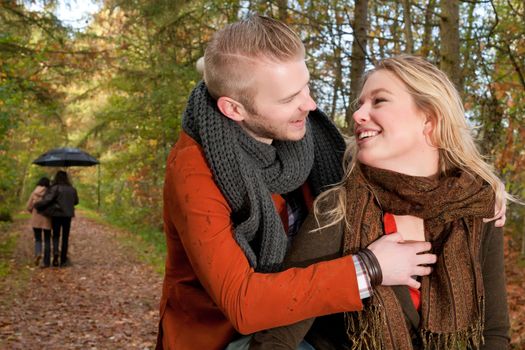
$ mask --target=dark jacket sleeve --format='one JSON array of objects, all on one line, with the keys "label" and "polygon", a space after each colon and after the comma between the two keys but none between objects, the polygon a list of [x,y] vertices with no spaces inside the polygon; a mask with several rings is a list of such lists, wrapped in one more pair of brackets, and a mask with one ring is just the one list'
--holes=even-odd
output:
[{"label": "dark jacket sleeve", "polygon": [[58,190],[57,186],[50,186],[46,191],[44,195],[41,200],[36,203],[34,203],[34,207],[38,210],[38,209],[46,207],[56,199],[58,195]]},{"label": "dark jacket sleeve", "polygon": [[494,227],[492,222],[484,225],[483,229],[482,248],[482,269],[485,294],[485,310],[484,343],[481,350],[497,350],[508,349],[509,345],[509,333],[510,325],[509,321],[505,279],[503,239],[502,229]]},{"label": "dark jacket sleeve", "polygon": [[[283,265],[284,269],[295,267],[305,267],[320,261],[324,261],[334,259],[341,256],[343,231],[341,225],[337,224],[320,230],[314,230],[323,226],[323,222],[318,222],[314,215],[310,214],[301,228],[299,232],[293,240],[291,248],[286,257]],[[315,318],[311,318],[294,324],[262,331],[254,334],[250,346],[251,350],[275,350],[286,349],[295,350],[313,325]]]},{"label": "dark jacket sleeve", "polygon": [[79,199],[77,190],[74,188],[73,187],[74,193],[74,205],[78,205],[79,203]]}]

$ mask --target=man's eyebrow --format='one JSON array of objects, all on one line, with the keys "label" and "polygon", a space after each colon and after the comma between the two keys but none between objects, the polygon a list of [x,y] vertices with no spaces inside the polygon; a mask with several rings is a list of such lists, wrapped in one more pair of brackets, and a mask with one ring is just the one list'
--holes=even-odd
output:
[{"label": "man's eyebrow", "polygon": [[299,94],[301,93],[302,89],[301,90],[290,95],[286,97],[279,100],[279,102],[284,102],[289,100],[293,98]]},{"label": "man's eyebrow", "polygon": [[310,79],[308,79],[307,83],[298,91],[286,97],[279,100],[281,103],[289,100],[300,94],[304,88],[310,84]]}]

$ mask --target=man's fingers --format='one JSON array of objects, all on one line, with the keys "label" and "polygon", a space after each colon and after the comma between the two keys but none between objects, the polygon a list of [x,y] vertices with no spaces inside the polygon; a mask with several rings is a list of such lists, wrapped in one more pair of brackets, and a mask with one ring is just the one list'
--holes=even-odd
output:
[{"label": "man's fingers", "polygon": [[394,242],[399,242],[403,241],[402,235],[398,232],[383,236],[385,240],[391,241]]},{"label": "man's fingers", "polygon": [[504,213],[499,219],[495,221],[495,226],[498,227],[503,227],[506,221],[506,216]]},{"label": "man's fingers", "polygon": [[502,215],[501,211],[498,211],[494,217],[490,218],[485,218],[484,217],[483,222],[486,223],[496,220],[493,224],[497,227],[503,227],[506,221],[506,215],[504,212]]},{"label": "man's fingers", "polygon": [[487,223],[486,222],[494,221],[493,220],[501,218],[505,213],[503,208],[501,207],[496,207],[495,209],[495,213],[493,217],[489,218],[485,218],[484,217],[483,222]]},{"label": "man's fingers", "polygon": [[506,221],[506,211],[507,209],[505,197],[506,197],[505,190],[505,188],[503,184],[501,184],[500,187],[501,194],[503,199],[500,203],[496,203],[495,211],[495,215],[491,218],[484,218],[482,221],[486,223],[495,220],[494,225],[497,227],[503,227]]},{"label": "man's fingers", "polygon": [[403,242],[400,242],[401,244],[412,247],[414,250],[415,254],[426,252],[430,250],[431,250],[431,244],[430,242],[412,241],[407,241]]},{"label": "man's fingers", "polygon": [[416,256],[416,261],[418,265],[425,265],[432,264],[436,263],[437,259],[437,255],[428,253],[426,254],[421,254]]},{"label": "man's fingers", "polygon": [[419,276],[424,276],[429,275],[432,271],[432,267],[418,266],[414,268],[414,271],[412,275]]},{"label": "man's fingers", "polygon": [[415,289],[419,289],[421,285],[421,283],[412,278],[410,278],[407,284],[408,286],[413,288]]}]

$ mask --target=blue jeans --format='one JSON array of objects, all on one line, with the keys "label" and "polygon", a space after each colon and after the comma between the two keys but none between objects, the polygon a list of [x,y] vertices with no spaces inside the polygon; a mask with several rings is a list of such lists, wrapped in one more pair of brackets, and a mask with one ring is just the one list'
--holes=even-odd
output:
[{"label": "blue jeans", "polygon": [[[250,335],[246,335],[232,342],[227,346],[225,350],[248,350],[250,345],[250,343],[252,336]],[[314,350],[316,349],[304,340],[299,344],[297,350]]]},{"label": "blue jeans", "polygon": [[44,235],[44,265],[49,267],[50,261],[50,244],[51,230],[33,227],[35,242],[35,256],[40,256],[42,252],[42,231]]}]

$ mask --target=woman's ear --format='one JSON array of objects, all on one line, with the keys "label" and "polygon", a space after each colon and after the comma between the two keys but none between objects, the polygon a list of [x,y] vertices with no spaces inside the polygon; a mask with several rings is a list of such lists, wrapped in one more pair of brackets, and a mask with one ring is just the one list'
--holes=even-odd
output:
[{"label": "woman's ear", "polygon": [[244,120],[246,112],[243,105],[239,102],[231,98],[224,96],[220,96],[217,101],[217,106],[221,113],[227,117],[237,122]]},{"label": "woman's ear", "polygon": [[434,132],[436,128],[437,118],[435,118],[430,115],[428,115],[424,124],[423,129],[423,133],[425,137],[427,144],[433,147],[436,147],[435,142]]},{"label": "woman's ear", "polygon": [[425,136],[430,137],[432,136],[432,133],[435,127],[435,118],[434,118],[431,116],[427,116],[425,121],[424,126],[423,132]]}]

